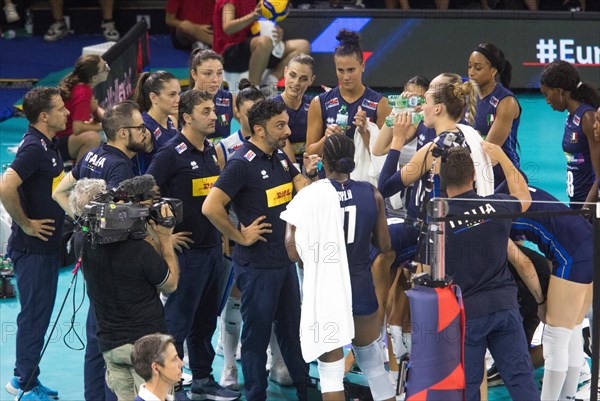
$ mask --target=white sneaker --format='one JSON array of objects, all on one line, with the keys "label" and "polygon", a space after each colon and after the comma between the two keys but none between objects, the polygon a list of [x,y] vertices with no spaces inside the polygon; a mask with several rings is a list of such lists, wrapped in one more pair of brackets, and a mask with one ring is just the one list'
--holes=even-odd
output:
[{"label": "white sneaker", "polygon": [[18,13],[14,4],[10,3],[11,4],[7,4],[4,8],[4,11],[7,23],[12,23],[17,21],[21,19]]},{"label": "white sneaker", "polygon": [[224,367],[221,376],[219,383],[222,387],[233,390],[239,390],[238,375],[238,371],[237,366],[231,366],[227,367]]},{"label": "white sneaker", "polygon": [[64,20],[60,21],[55,21],[48,29],[44,36],[44,40],[48,42],[53,42],[64,38],[73,33],[73,31],[68,28]]},{"label": "white sneaker", "polygon": [[590,381],[591,379],[591,369],[589,365],[586,360],[584,364],[581,369],[579,379],[579,385],[585,384],[585,383]]},{"label": "white sneaker", "polygon": [[117,30],[114,21],[109,21],[107,22],[102,22],[101,25],[101,29],[104,36],[107,41],[118,41],[120,38],[120,34]]},{"label": "white sneaker", "polygon": [[286,365],[282,362],[278,362],[273,365],[269,371],[269,379],[278,384],[282,386],[291,386],[293,382]]}]

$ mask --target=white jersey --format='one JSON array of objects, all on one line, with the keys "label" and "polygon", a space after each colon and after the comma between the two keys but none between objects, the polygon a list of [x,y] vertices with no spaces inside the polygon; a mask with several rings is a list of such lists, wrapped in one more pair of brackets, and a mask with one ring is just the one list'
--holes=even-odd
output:
[{"label": "white jersey", "polygon": [[225,138],[223,138],[218,142],[223,152],[225,162],[227,162],[231,156],[235,153],[240,146],[241,146],[245,139],[242,135],[241,130],[239,130]]}]

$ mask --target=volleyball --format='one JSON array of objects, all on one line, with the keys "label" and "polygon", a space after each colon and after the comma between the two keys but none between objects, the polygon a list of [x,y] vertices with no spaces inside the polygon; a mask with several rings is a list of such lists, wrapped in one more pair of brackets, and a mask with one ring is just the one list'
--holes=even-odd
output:
[{"label": "volleyball", "polygon": [[250,27],[250,31],[252,36],[259,36],[260,34],[260,23],[257,21],[255,21]]},{"label": "volleyball", "polygon": [[261,10],[263,17],[267,19],[275,22],[279,22],[284,20],[287,16],[289,11],[289,4],[288,0],[261,0]]}]

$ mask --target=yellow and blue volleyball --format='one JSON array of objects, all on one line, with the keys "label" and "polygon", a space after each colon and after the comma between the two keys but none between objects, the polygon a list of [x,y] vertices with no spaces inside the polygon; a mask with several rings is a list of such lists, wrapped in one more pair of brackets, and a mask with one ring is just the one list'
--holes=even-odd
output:
[{"label": "yellow and blue volleyball", "polygon": [[277,22],[283,21],[287,16],[289,12],[289,0],[261,0],[261,10],[263,17],[272,21]]}]

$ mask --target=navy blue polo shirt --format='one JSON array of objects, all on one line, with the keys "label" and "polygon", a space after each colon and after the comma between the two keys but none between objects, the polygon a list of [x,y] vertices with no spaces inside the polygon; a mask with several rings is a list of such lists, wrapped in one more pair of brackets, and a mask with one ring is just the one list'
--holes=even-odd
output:
[{"label": "navy blue polo shirt", "polygon": [[210,141],[205,140],[203,152],[197,148],[180,132],[157,152],[146,172],[154,177],[163,197],[177,198],[183,201],[183,222],[175,227],[175,232],[188,231],[192,232],[192,238],[194,242],[190,247],[195,248],[213,247],[220,244],[220,235],[218,231],[206,217],[201,212],[203,203],[210,190],[216,181],[220,173],[215,150]]},{"label": "navy blue polo shirt", "polygon": [[134,177],[133,162],[126,154],[119,149],[104,142],[98,147],[89,151],[74,167],[72,171],[72,176],[77,180],[84,178],[103,179],[106,183],[109,189],[118,187],[121,182],[127,179]]},{"label": "navy blue polo shirt", "polygon": [[[511,219],[494,219],[493,214],[516,213],[521,211],[521,202],[504,202],[508,200],[516,201],[515,197],[504,194],[494,194],[483,198],[473,191],[469,191],[457,197],[473,200],[449,200],[449,216],[467,215],[471,220],[462,220],[458,217],[446,223],[446,244],[445,253],[446,273],[454,277],[454,283],[461,288],[465,305],[466,317],[469,320],[499,311],[518,307],[517,296],[517,286],[508,268],[507,247],[511,223]],[[481,215],[481,220],[472,220],[473,215]]]},{"label": "navy blue polo shirt", "polygon": [[272,233],[262,235],[268,242],[258,241],[250,246],[236,245],[233,255],[234,261],[241,265],[249,265],[255,267],[280,267],[290,264],[284,242],[286,223],[279,217],[281,212],[285,210],[293,195],[293,178],[300,173],[282,151],[278,151],[271,155],[265,153],[250,141],[245,141],[228,162],[215,185],[230,197],[235,211],[241,224],[248,226],[252,224],[255,219],[263,215],[267,217],[263,221],[272,224]]},{"label": "navy blue polo shirt", "polygon": [[21,178],[22,183],[18,188],[19,200],[25,215],[30,219],[54,219],[54,231],[47,241],[43,241],[35,237],[29,236],[13,221],[12,230],[9,240],[9,247],[20,252],[36,254],[47,254],[56,252],[60,246],[65,214],[63,210],[52,198],[52,193],[64,175],[62,159],[58,150],[56,138],[50,140],[36,128],[29,126],[18,149],[14,160],[10,166]]}]

